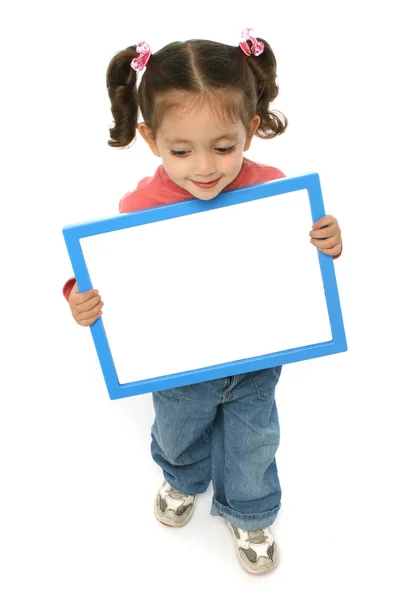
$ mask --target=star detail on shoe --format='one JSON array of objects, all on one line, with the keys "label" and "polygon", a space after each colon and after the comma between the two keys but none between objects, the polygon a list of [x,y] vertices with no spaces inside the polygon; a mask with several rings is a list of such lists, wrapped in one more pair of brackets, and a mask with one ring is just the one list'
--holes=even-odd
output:
[{"label": "star detail on shoe", "polygon": [[232,527],[239,544],[240,551],[244,553],[251,562],[256,563],[262,556],[272,561],[275,543],[271,534],[268,528],[250,531],[240,529],[233,525]]},{"label": "star detail on shoe", "polygon": [[177,490],[169,484],[167,483],[163,488],[160,493],[160,506],[162,511],[165,512],[170,510],[177,515],[181,516],[193,502],[193,496],[185,494]]}]

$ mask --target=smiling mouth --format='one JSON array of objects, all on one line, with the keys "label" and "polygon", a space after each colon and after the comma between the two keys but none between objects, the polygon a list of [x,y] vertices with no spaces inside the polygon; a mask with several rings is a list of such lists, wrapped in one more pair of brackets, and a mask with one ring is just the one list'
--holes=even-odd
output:
[{"label": "smiling mouth", "polygon": [[191,181],[196,185],[202,188],[211,188],[213,187],[219,182],[220,178],[220,176],[218,179],[208,182],[199,182],[192,180]]}]

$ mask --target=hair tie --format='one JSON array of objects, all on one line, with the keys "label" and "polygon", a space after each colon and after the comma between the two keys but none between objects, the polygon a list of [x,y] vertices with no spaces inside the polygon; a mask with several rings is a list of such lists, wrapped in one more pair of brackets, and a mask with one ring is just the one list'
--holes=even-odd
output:
[{"label": "hair tie", "polygon": [[[250,56],[251,53],[256,56],[259,56],[264,50],[264,43],[259,41],[254,37],[250,34],[255,30],[251,29],[245,29],[241,35],[241,41],[239,44],[240,47],[247,56]],[[246,40],[250,40],[252,43],[251,49]]]},{"label": "hair tie", "polygon": [[141,42],[137,44],[136,51],[139,53],[138,56],[131,61],[130,65],[134,70],[138,72],[144,69],[151,55],[151,50],[149,45],[145,42]]}]

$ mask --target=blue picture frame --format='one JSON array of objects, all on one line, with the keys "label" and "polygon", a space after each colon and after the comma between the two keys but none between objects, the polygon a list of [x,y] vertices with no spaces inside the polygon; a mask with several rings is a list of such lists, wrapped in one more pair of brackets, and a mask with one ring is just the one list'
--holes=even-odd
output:
[{"label": "blue picture frame", "polygon": [[[328,341],[273,353],[154,378],[120,384],[102,319],[98,319],[90,328],[110,399],[112,400],[234,375],[346,351],[347,345],[333,261],[332,257],[317,251],[325,294],[332,339]],[[70,225],[63,228],[63,234],[80,293],[93,288],[79,239],[122,229],[199,212],[203,212],[271,196],[306,189],[308,193],[313,223],[325,215],[319,175],[315,172],[304,175],[284,178],[221,193],[209,202],[198,200],[188,200],[158,207],[120,215],[92,222]]]}]

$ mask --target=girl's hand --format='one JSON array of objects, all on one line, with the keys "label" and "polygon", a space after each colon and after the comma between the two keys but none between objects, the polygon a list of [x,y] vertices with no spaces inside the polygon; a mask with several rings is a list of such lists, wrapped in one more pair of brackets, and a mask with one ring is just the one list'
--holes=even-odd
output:
[{"label": "girl's hand", "polygon": [[96,290],[90,290],[79,294],[77,283],[75,283],[68,299],[72,314],[76,322],[80,325],[85,326],[89,326],[97,320],[102,314],[101,309],[104,303],[101,301],[101,297]]},{"label": "girl's hand", "polygon": [[317,247],[322,253],[332,256],[336,256],[340,254],[342,249],[342,244],[341,231],[337,219],[330,215],[326,215],[313,224],[313,228],[310,233],[311,239],[311,243]]}]

